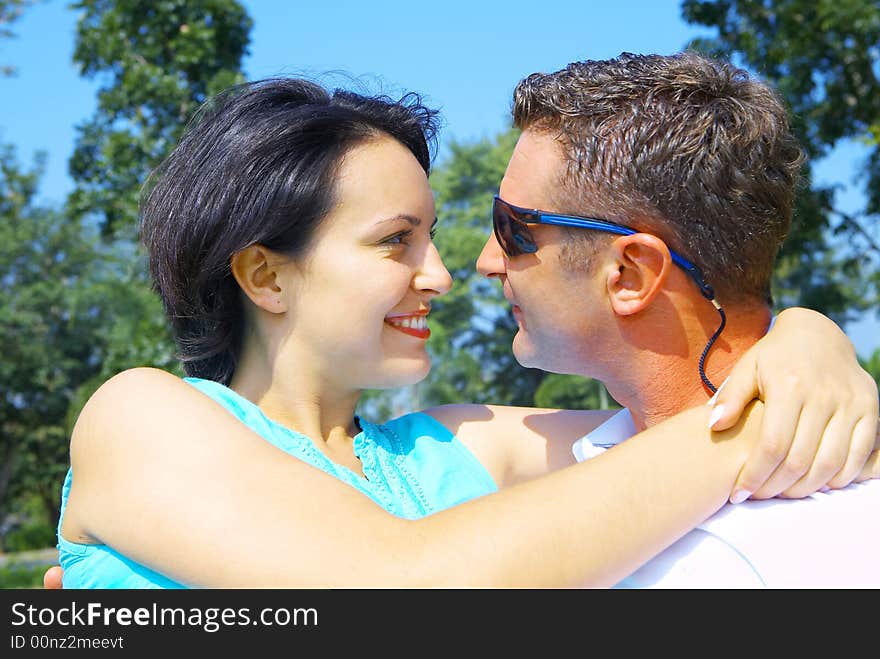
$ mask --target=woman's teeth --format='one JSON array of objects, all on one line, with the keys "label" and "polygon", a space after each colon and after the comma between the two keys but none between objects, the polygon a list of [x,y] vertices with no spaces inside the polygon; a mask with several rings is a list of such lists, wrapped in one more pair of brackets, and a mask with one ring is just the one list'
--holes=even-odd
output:
[{"label": "woman's teeth", "polygon": [[391,318],[387,319],[388,323],[394,326],[415,329],[427,329],[427,321],[425,316],[413,316],[409,317],[405,317]]}]

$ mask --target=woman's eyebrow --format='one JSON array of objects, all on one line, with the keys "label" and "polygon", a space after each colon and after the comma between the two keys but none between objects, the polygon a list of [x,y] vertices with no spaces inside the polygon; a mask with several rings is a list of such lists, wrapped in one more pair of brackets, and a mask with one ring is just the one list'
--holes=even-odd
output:
[{"label": "woman's eyebrow", "polygon": [[[408,222],[413,226],[419,226],[421,223],[421,219],[415,216],[407,214],[399,214],[379,221],[378,220],[377,224],[387,223],[399,220],[404,220]],[[436,217],[435,220],[436,223]]]}]

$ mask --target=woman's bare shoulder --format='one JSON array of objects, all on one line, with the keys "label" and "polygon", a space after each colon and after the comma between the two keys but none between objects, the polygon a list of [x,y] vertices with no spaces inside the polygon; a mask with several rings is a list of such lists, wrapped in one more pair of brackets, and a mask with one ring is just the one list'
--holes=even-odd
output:
[{"label": "woman's bare shoulder", "polygon": [[137,367],[122,371],[105,381],[95,392],[86,404],[106,405],[117,396],[126,396],[133,393],[137,394],[171,392],[192,389],[180,378],[160,369],[151,367]]},{"label": "woman's bare shoulder", "polygon": [[209,419],[213,417],[233,419],[217,403],[173,374],[156,368],[138,367],[120,372],[103,383],[90,397],[77,417],[71,436],[71,460],[75,467],[84,457],[93,465],[100,455],[100,463],[119,454],[108,450],[123,444],[130,445],[140,441],[148,451],[151,444],[157,449],[165,442],[160,439],[179,440],[191,432],[189,418]]}]

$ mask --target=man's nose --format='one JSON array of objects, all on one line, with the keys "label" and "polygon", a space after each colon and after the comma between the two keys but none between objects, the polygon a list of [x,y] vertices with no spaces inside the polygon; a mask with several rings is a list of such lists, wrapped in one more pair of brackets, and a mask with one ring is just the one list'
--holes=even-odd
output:
[{"label": "man's nose", "polygon": [[477,271],[482,275],[489,278],[498,277],[506,273],[506,266],[503,252],[494,234],[495,233],[491,233],[482,250],[477,260],[476,265]]}]

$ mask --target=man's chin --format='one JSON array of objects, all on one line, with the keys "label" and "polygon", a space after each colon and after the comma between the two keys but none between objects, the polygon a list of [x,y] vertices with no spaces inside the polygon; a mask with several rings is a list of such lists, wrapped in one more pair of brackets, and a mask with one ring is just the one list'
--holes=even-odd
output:
[{"label": "man's chin", "polygon": [[542,351],[533,343],[526,338],[522,336],[520,331],[514,338],[512,346],[512,352],[518,363],[525,368],[539,369],[548,373],[582,375],[579,368],[581,365],[573,355],[561,355],[551,350]]},{"label": "man's chin", "polygon": [[515,335],[512,345],[512,351],[515,358],[520,365],[526,368],[541,368],[538,362],[539,353],[530,342],[526,338],[522,336],[522,330]]}]

